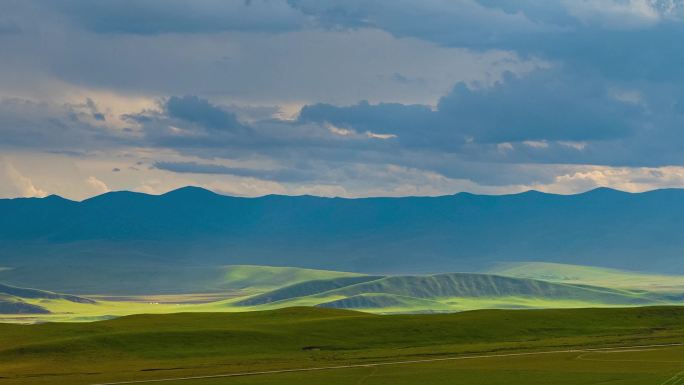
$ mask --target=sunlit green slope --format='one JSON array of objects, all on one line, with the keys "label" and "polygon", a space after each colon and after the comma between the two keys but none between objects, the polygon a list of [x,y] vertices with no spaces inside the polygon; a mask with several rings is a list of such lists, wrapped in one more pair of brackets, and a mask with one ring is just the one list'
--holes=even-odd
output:
[{"label": "sunlit green slope", "polygon": [[93,305],[95,301],[85,298],[71,295],[61,294],[41,290],[22,288],[8,285],[0,284],[0,314],[48,314],[51,312],[40,303],[44,302],[48,303],[54,301]]},{"label": "sunlit green slope", "polygon": [[223,267],[223,282],[219,285],[225,289],[248,289],[252,290],[263,289],[271,289],[307,281],[327,279],[334,279],[344,277],[363,277],[363,274],[324,270],[309,269],[290,267],[256,266],[257,265],[231,265]]},{"label": "sunlit green slope", "polygon": [[226,306],[250,309],[273,308],[291,306],[323,306],[377,312],[408,312],[457,311],[481,308],[519,308],[629,306],[672,303],[671,299],[659,294],[592,286],[550,282],[540,280],[471,273],[450,273],[445,274],[418,276],[360,277],[310,281],[288,286],[244,299],[226,302]]},{"label": "sunlit green slope", "polygon": [[591,285],[618,288],[664,292],[684,292],[684,276],[678,275],[651,274],[599,267],[540,262],[523,262],[519,263],[502,263],[489,270],[490,273],[521,278],[529,278],[549,281]]}]

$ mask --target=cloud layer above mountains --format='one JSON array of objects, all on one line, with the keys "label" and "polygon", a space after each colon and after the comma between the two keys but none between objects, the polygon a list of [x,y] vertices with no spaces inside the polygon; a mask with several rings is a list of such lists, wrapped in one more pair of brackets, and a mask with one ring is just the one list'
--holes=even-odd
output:
[{"label": "cloud layer above mountains", "polygon": [[684,52],[678,43],[684,35],[684,6],[680,0],[589,0],[581,1],[435,0],[413,1],[252,0],[244,1],[114,0],[0,1],[0,196],[37,196],[55,193],[79,200],[114,188],[158,193],[189,183],[236,195],[309,194],[333,196],[430,195],[459,192],[504,193],[533,189],[569,194],[603,185],[633,191],[664,187],[684,187],[684,135]]}]

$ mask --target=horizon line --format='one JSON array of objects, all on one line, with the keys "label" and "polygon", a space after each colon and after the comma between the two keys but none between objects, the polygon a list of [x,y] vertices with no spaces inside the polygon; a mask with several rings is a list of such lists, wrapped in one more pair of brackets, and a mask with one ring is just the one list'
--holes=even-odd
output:
[{"label": "horizon line", "polygon": [[219,196],[232,198],[255,199],[270,197],[289,197],[293,198],[302,197],[308,197],[324,199],[339,199],[350,200],[373,199],[392,199],[415,198],[438,198],[451,197],[461,195],[486,196],[496,197],[499,196],[514,196],[528,194],[536,194],[556,196],[574,196],[586,194],[599,191],[609,191],[626,194],[642,194],[670,190],[684,190],[684,187],[668,187],[634,192],[622,190],[616,188],[603,186],[595,187],[584,191],[572,193],[561,193],[547,192],[534,189],[511,193],[494,194],[482,193],[476,193],[465,191],[456,192],[452,194],[432,195],[374,196],[347,197],[341,196],[325,196],[309,194],[300,194],[296,195],[282,194],[266,194],[253,196],[235,195],[226,194],[212,190],[208,188],[194,185],[188,185],[157,194],[131,190],[114,190],[91,196],[80,200],[67,198],[57,194],[51,194],[44,196],[23,197],[21,196],[0,198],[0,200],[37,199],[52,199],[56,198],[79,203],[114,194],[123,194],[127,193],[132,194],[156,197],[160,197],[188,190],[199,190]]}]

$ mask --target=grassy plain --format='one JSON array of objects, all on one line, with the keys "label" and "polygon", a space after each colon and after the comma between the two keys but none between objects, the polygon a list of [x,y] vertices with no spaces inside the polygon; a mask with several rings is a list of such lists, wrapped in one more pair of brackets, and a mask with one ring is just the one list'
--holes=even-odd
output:
[{"label": "grassy plain", "polygon": [[[642,308],[543,310],[484,310],[451,314],[411,315],[376,315],[341,310],[313,308],[290,308],[270,311],[234,313],[187,313],[163,315],[138,315],[91,323],[51,323],[35,325],[0,324],[0,385],[46,384],[83,385],[120,381],[148,380],[257,371],[420,360],[439,358],[596,348],[610,346],[629,346],[684,342],[684,307],[647,307]],[[684,369],[684,351],[681,347],[634,348],[618,352],[578,351],[548,354],[480,358],[339,369],[246,377],[164,382],[178,385],[233,384],[521,384],[675,384],[665,381]]]},{"label": "grassy plain", "polygon": [[671,358],[684,356],[684,348],[664,348],[654,351],[637,351],[590,353],[577,352],[513,357],[486,358],[338,370],[322,372],[302,372],[247,377],[165,382],[170,385],[315,385],[319,384],[336,385],[363,384],[368,385],[503,385],[596,385],[600,384],[623,385],[678,385],[684,383],[684,376],[681,372],[684,361]]}]

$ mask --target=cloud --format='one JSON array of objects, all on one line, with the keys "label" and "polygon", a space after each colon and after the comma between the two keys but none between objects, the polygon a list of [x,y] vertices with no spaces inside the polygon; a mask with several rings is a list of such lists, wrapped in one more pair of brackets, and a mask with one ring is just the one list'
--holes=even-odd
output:
[{"label": "cloud", "polygon": [[680,188],[684,187],[684,167],[636,168],[617,167],[619,168],[585,166],[580,169],[564,174],[557,175],[552,182],[545,186],[535,186],[538,190],[569,194],[583,192],[594,188],[607,186],[624,191],[635,192],[647,191],[660,188],[673,187]]},{"label": "cloud", "polygon": [[369,104],[366,100],[351,106],[336,106],[328,104],[317,104],[304,106],[301,110],[298,119],[299,123],[308,123],[325,124],[335,128],[334,132],[339,135],[348,136],[356,132],[370,133],[370,137],[375,133],[380,133],[394,137],[398,137],[401,142],[410,146],[419,146],[434,137],[430,131],[436,129],[432,124],[436,117],[430,106],[422,105],[407,105],[396,103]]},{"label": "cloud", "polygon": [[[588,1],[564,1],[563,3],[569,14],[586,24],[593,25],[599,25],[607,28],[618,29],[627,29],[645,27],[655,24],[662,20],[666,16],[674,12],[674,8],[664,8],[666,2],[662,1],[636,0],[621,1],[607,0],[592,0]],[[673,7],[675,3],[671,3]]]},{"label": "cloud", "polygon": [[27,177],[17,170],[12,163],[0,157],[0,196],[7,197],[44,197],[48,195],[46,191],[36,187],[31,179]]},{"label": "cloud", "polygon": [[544,33],[556,28],[551,25],[546,25],[530,20],[521,12],[509,13],[499,9],[486,7],[473,0],[426,0],[418,2],[406,0],[368,2],[360,0],[349,0],[342,2],[331,0],[289,0],[293,7],[314,18],[322,25],[331,28],[347,27],[352,28],[372,27],[382,29],[400,37],[410,36],[433,41],[443,44],[462,47],[493,48],[508,40],[519,38],[532,33]]},{"label": "cloud", "polygon": [[[242,1],[203,0],[189,3],[184,1],[101,1],[96,6],[90,1],[27,1],[5,3],[2,12],[21,28],[21,33],[3,35],[0,52],[0,96],[44,99],[62,99],[73,93],[80,93],[84,96],[107,92],[131,98],[163,98],[173,95],[196,95],[229,104],[257,106],[314,103],[353,103],[363,99],[375,102],[432,103],[456,81],[489,82],[497,79],[503,71],[524,72],[533,70],[538,63],[533,57],[522,58],[502,50],[485,51],[443,46],[413,38],[397,38],[382,30],[369,28],[349,30],[322,29],[314,23],[287,29],[273,29],[270,19],[287,12],[309,20],[281,0],[253,0],[249,6]],[[259,14],[250,19],[248,11],[260,8]],[[205,17],[216,18],[217,23],[205,22]],[[239,26],[244,21],[250,28]],[[191,20],[190,24],[176,18]]]},{"label": "cloud", "polygon": [[[468,186],[479,191],[505,191],[505,186],[516,191],[522,186],[547,185],[564,172],[552,164],[567,164],[623,166],[626,159],[633,166],[649,166],[644,159],[658,166],[684,163],[674,149],[682,139],[673,139],[664,144],[658,139],[666,134],[676,137],[676,129],[683,118],[682,113],[651,106],[652,93],[644,92],[637,98],[620,96],[631,92],[620,92],[593,78],[575,78],[554,67],[522,77],[509,75],[493,86],[470,88],[462,84],[443,97],[436,106],[362,102],[347,107],[321,103],[303,107],[295,121],[272,118],[241,122],[228,106],[196,96],[173,96],[160,100],[158,107],[127,115],[132,130],[116,131],[109,126],[109,120],[100,121],[93,116],[100,110],[94,101],[61,105],[41,105],[26,101],[6,101],[6,115],[0,114],[0,121],[30,117],[23,125],[23,132],[4,132],[6,138],[27,138],[24,134],[43,130],[46,122],[65,129],[53,136],[44,136],[34,142],[4,143],[9,148],[41,148],[84,157],[79,148],[119,150],[144,147],[149,154],[146,162],[157,170],[197,178],[222,176],[278,182],[288,189],[313,184],[344,186],[348,193],[360,194],[361,185],[374,192],[387,191],[376,183],[398,186],[400,182],[368,173],[374,167],[399,167],[441,176],[449,180],[443,186]],[[88,191],[107,191],[110,182],[100,174],[87,175]],[[656,126],[660,133],[654,138],[641,137],[655,120],[664,122]],[[634,154],[648,154],[654,145],[670,146],[655,156],[637,158]],[[179,155],[181,159],[163,160],[157,155],[169,151]],[[111,177],[113,169],[128,170],[128,166],[111,164],[104,168]],[[249,159],[259,159],[263,164],[243,165]],[[364,178],[374,178],[374,183],[366,182]],[[101,186],[91,176],[103,181]],[[18,123],[4,126],[16,128]]]},{"label": "cloud", "polygon": [[343,107],[321,104],[306,106],[301,110],[299,120],[303,122],[327,123],[344,129],[364,132],[382,132],[397,136],[405,146],[430,146],[457,150],[468,142],[485,143],[558,141],[571,142],[591,141],[624,138],[643,125],[648,115],[640,105],[618,99],[612,96],[605,83],[593,78],[575,76],[556,69],[548,69],[519,77],[509,74],[500,82],[491,87],[472,88],[463,83],[457,84],[451,92],[440,99],[435,110],[423,105],[382,104],[372,105],[364,101],[356,105]]},{"label": "cloud", "polygon": [[477,50],[511,50],[523,55],[533,55],[572,66],[579,70],[600,71],[603,77],[625,81],[640,79],[663,81],[674,78],[681,80],[684,76],[679,70],[684,64],[684,56],[671,39],[684,33],[684,3],[679,0],[585,0],[581,1],[487,0],[460,0],[456,1],[428,0],[417,2],[406,0],[368,3],[360,0],[339,2],[334,0],[290,0],[291,4],[324,25],[333,28],[378,28],[400,37],[414,37],[452,47],[465,47]]},{"label": "cloud", "polygon": [[512,75],[506,76],[504,81],[490,88],[472,89],[462,84],[457,85],[452,92],[441,99],[438,105],[440,120],[451,126],[460,128],[466,135],[470,135],[481,141],[492,142],[536,140],[567,140],[571,141],[612,139],[626,136],[640,123],[638,118],[643,118],[643,111],[637,106],[616,100],[610,96],[605,83],[588,76],[579,76],[559,70],[552,69],[538,71],[528,76],[518,77]]},{"label": "cloud", "polygon": [[124,115],[124,120],[138,127],[144,138],[141,144],[154,147],[185,148],[217,147],[229,145],[247,144],[254,141],[254,132],[250,126],[239,121],[236,114],[221,106],[211,103],[206,99],[195,96],[172,96],[161,101],[158,110],[145,110],[138,113]]},{"label": "cloud", "polygon": [[110,191],[109,187],[103,182],[97,178],[93,176],[89,176],[86,180],[86,182],[91,188],[94,192],[96,194],[100,194],[105,193]]},{"label": "cloud", "polygon": [[283,1],[256,0],[244,1],[232,0],[228,1],[218,0],[194,0],[192,4],[179,0],[108,0],[100,1],[96,4],[87,0],[68,0],[56,2],[47,0],[42,2],[46,6],[58,10],[75,22],[94,32],[108,34],[119,33],[149,35],[168,33],[202,33],[228,31],[282,32],[301,28],[307,21],[303,15],[290,7]]},{"label": "cloud", "polygon": [[365,134],[367,137],[375,139],[385,140],[397,138],[397,135],[393,134],[381,134],[368,131]]},{"label": "cloud", "polygon": [[357,196],[367,194],[429,194],[466,189],[479,192],[507,192],[537,187],[551,191],[574,191],[603,183],[633,189],[680,183],[675,168],[684,165],[682,126],[684,122],[684,52],[675,41],[684,34],[681,0],[593,0],[579,1],[489,0],[362,1],[358,0],[220,1],[141,0],[65,1],[28,0],[8,3],[0,20],[0,149],[5,153],[22,152],[37,160],[46,153],[80,166],[52,171],[51,161],[41,161],[41,167],[12,162],[30,184],[23,183],[20,194],[59,191],[75,196],[108,189],[133,188],[155,192],[193,182],[236,194],[315,192]]},{"label": "cloud", "polygon": [[105,121],[90,99],[82,104],[58,104],[14,98],[15,99],[0,99],[0,148],[11,149],[47,149],[51,151],[74,150],[93,150],[103,146],[110,146],[118,142],[121,146],[126,140],[126,135],[101,125]]},{"label": "cloud", "polygon": [[183,97],[172,96],[165,102],[164,106],[168,117],[182,120],[190,123],[194,123],[215,130],[225,130],[229,131],[242,130],[245,128],[238,122],[235,114],[210,103],[207,99],[202,99],[196,96],[181,96]]},{"label": "cloud", "polygon": [[159,169],[180,173],[209,174],[220,175],[224,174],[245,177],[249,177],[267,180],[271,180],[283,182],[299,182],[315,180],[317,176],[314,173],[303,170],[291,169],[283,169],[279,170],[238,167],[233,167],[217,164],[190,162],[156,162],[153,166]]}]

